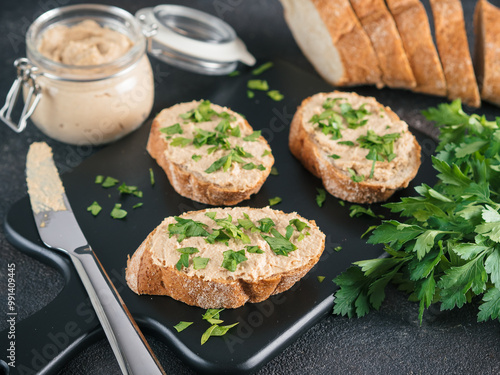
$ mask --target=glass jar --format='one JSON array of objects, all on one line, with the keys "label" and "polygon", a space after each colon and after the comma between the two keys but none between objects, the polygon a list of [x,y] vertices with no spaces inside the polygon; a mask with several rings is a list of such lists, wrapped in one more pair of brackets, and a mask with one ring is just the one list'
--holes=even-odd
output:
[{"label": "glass jar", "polygon": [[[27,118],[31,116],[33,123],[48,136],[62,142],[78,145],[98,145],[114,141],[135,130],[147,119],[153,106],[154,94],[154,83],[152,69],[146,53],[146,38],[140,23],[134,16],[122,9],[112,6],[93,4],[80,4],[53,9],[43,14],[31,24],[26,35],[27,58],[17,59],[18,78],[8,95],[7,102],[0,114],[3,120],[10,121],[10,126],[19,132],[25,127]],[[88,19],[96,21],[100,26],[111,29],[127,36],[132,43],[132,47],[120,57],[107,63],[96,65],[67,65],[52,60],[40,53],[39,46],[41,38],[46,31],[57,25],[72,26]],[[14,124],[10,117],[15,101],[22,86],[25,104],[19,124]]]}]

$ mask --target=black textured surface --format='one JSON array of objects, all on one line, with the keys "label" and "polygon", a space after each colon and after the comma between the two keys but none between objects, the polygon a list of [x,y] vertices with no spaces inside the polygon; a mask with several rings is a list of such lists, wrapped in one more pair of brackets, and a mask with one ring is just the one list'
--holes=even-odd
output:
[{"label": "black textured surface", "polygon": [[[405,295],[389,287],[386,301],[379,312],[373,312],[363,319],[350,320],[340,317],[329,317],[314,326],[261,370],[259,374],[425,373],[480,374],[500,374],[500,328],[498,322],[476,323],[477,306],[473,304],[450,312],[440,312],[433,308],[425,315],[422,327],[417,324],[417,306],[407,301]],[[219,15],[232,25],[256,57],[269,58],[279,57],[312,72],[312,68],[296,46],[283,20],[281,7],[277,1],[254,1],[232,0],[198,1],[182,1],[182,3]],[[29,144],[34,141],[45,140],[53,147],[57,164],[61,171],[72,169],[95,150],[64,145],[48,139],[32,126],[21,135],[16,135],[4,126],[0,126],[0,216],[3,220],[8,207],[25,194],[24,171],[25,156]],[[61,291],[65,280],[59,273],[14,249],[6,240],[3,231],[0,235],[0,305],[0,330],[5,329],[5,292],[7,263],[16,263],[16,271],[18,320],[25,319],[49,303]],[[24,55],[23,38],[27,27],[36,16],[49,8],[75,2],[63,0],[45,0],[34,1],[20,0],[13,2],[2,2],[0,6],[0,97],[4,98],[14,76],[12,64],[15,58]],[[107,342],[97,337],[98,342],[83,351],[62,370],[60,374],[119,374]],[[157,97],[153,114],[178,95],[187,92],[197,85],[197,80],[189,79],[189,75],[172,69],[153,61],[156,78]],[[149,337],[167,373],[178,374],[192,373],[165,345]],[[426,126],[413,101],[398,106],[398,91],[388,92],[389,104],[405,120],[415,126]],[[125,1],[104,2],[117,5],[134,12],[141,7],[156,5],[157,1]],[[474,0],[463,0],[469,34]],[[16,340],[30,340],[29,335]],[[416,100],[422,97],[415,95]],[[5,359],[3,352],[0,358]]]}]

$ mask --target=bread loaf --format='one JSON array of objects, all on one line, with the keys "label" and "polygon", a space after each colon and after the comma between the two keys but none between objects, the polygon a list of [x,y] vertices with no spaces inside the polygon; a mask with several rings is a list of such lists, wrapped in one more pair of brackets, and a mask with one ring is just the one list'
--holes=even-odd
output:
[{"label": "bread loaf", "polygon": [[186,304],[207,308],[236,308],[247,302],[259,302],[288,289],[308,272],[318,261],[324,249],[325,237],[313,221],[308,220],[295,213],[287,214],[267,207],[260,209],[244,207],[218,208],[185,213],[179,217],[167,217],[145,240],[129,260],[126,271],[126,279],[129,286],[135,293],[143,294],[167,295]]},{"label": "bread loaf", "polygon": [[432,37],[428,18],[425,9],[419,0],[385,0],[393,16],[402,40],[405,51],[410,63],[417,84],[413,91],[434,95],[441,96],[446,96],[446,84],[443,70]]},{"label": "bread loaf", "polygon": [[317,71],[325,80],[333,85],[346,86],[372,84],[382,87],[381,71],[379,67],[377,57],[373,49],[371,42],[356,16],[348,0],[281,0],[284,10],[285,19],[298,45]]},{"label": "bread loaf", "polygon": [[289,146],[291,151],[311,173],[322,179],[324,186],[329,193],[343,200],[360,203],[369,203],[385,201],[397,190],[406,187],[415,176],[420,166],[420,146],[409,130],[407,124],[399,119],[397,115],[388,108],[383,106],[373,98],[360,96],[356,94],[335,91],[331,93],[320,93],[305,99],[297,110],[292,120],[289,137]]},{"label": "bread loaf", "polygon": [[171,184],[180,195],[202,203],[214,205],[234,205],[258,192],[268,176],[274,161],[269,145],[259,132],[254,132],[252,128],[240,114],[207,101],[194,101],[187,103],[181,103],[160,112],[153,121],[147,145],[148,152],[164,170]]},{"label": "bread loaf", "polygon": [[382,74],[382,81],[388,86],[394,88],[399,88],[412,89],[416,86],[416,82],[395,23],[383,0],[350,0],[353,8],[364,29],[369,37],[374,48]]},{"label": "bread loaf", "polygon": [[485,0],[479,0],[476,6],[474,16],[475,45],[474,50],[474,62],[477,79],[479,84],[481,97],[485,100],[500,106],[500,9],[494,6]]},{"label": "bread loaf", "polygon": [[464,103],[473,107],[479,107],[481,103],[480,98],[469,49],[465,27],[463,11],[460,0],[430,0],[431,5],[434,18],[436,41],[446,80],[447,86],[447,95],[450,100],[459,99]]}]

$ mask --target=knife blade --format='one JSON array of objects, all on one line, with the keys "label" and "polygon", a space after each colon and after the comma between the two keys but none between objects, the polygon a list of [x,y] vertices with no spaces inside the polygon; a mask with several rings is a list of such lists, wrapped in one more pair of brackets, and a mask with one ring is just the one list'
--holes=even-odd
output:
[{"label": "knife blade", "polygon": [[26,172],[28,191],[36,225],[41,239],[47,247],[64,252],[71,260],[87,292],[123,374],[145,374],[152,375],[165,373],[118,293],[86,239],[80,228],[71,208],[52,156],[52,149],[45,142],[36,142],[31,144],[27,155]]}]

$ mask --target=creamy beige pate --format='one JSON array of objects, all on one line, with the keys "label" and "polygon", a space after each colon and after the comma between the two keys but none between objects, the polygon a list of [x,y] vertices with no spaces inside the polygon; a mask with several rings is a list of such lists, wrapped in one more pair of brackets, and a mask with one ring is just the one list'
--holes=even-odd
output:
[{"label": "creamy beige pate", "polygon": [[[42,75],[36,79],[42,90],[42,97],[31,119],[46,135],[63,142],[78,145],[97,145],[110,142],[120,138],[139,127],[149,115],[154,101],[154,84],[151,66],[145,53],[123,71],[113,66],[113,62],[127,53],[133,45],[128,37],[116,31],[101,26],[95,21],[87,20],[70,27],[56,25],[44,33],[38,46],[39,52],[51,60],[67,65],[69,71],[75,66],[96,67],[105,63],[110,76],[100,80],[93,80],[92,69],[83,73],[75,80],[60,80]],[[84,70],[74,70],[80,73]],[[25,89],[25,101],[27,93]]]},{"label": "creamy beige pate", "polygon": [[[216,161],[225,155],[230,151],[221,148],[210,154],[206,151],[212,146],[204,145],[198,148],[191,144],[181,147],[169,145],[176,136],[193,139],[198,129],[213,131],[222,119],[213,115],[212,121],[196,122],[187,121],[179,116],[198,107],[200,100],[191,102],[178,104],[161,112],[157,118],[163,128],[179,123],[184,133],[173,135],[171,139],[166,141],[167,145],[165,152],[166,158],[208,182],[228,188],[239,190],[244,190],[255,185],[262,175],[263,171],[256,169],[247,170],[242,168],[243,164],[234,162],[226,173],[221,169],[211,173],[204,172]],[[254,157],[244,159],[247,163],[261,164],[266,168],[272,167],[274,160],[269,145],[264,140],[250,141],[245,141],[244,137],[252,134],[253,130],[246,123],[241,115],[227,108],[212,103],[210,107],[218,113],[226,112],[236,119],[230,123],[232,127],[240,126],[241,137],[229,136],[228,140],[233,148],[239,146]],[[193,159],[193,154],[202,156],[199,160]],[[263,156],[267,150],[267,155]]]},{"label": "creamy beige pate", "polygon": [[[275,254],[267,243],[258,232],[252,234],[250,230],[243,231],[250,237],[250,244],[245,244],[239,239],[230,238],[227,246],[223,243],[208,244],[203,237],[194,237],[186,238],[179,244],[177,234],[169,238],[168,231],[169,224],[177,223],[174,217],[169,217],[162,222],[153,236],[151,249],[154,263],[166,267],[175,266],[179,259],[181,254],[177,249],[185,247],[196,247],[200,251],[189,258],[197,256],[210,259],[205,269],[194,270],[191,258],[189,268],[184,267],[180,270],[190,276],[197,276],[206,280],[227,279],[240,279],[248,282],[252,282],[263,279],[274,274],[293,270],[305,265],[323,251],[323,243],[325,236],[315,225],[300,232],[295,230],[290,240],[298,248],[284,256]],[[180,216],[207,224],[206,230],[211,233],[213,229],[219,227],[214,221],[205,215],[206,212],[217,212],[217,219],[227,218],[230,213],[234,224],[238,225],[237,219],[244,219],[244,213],[249,215],[251,220],[258,226],[258,220],[265,218],[271,218],[276,224],[275,228],[284,236],[290,220],[298,219],[309,224],[308,220],[295,213],[285,214],[267,207],[260,209],[253,209],[246,207],[237,207],[233,208],[218,208],[184,214]],[[263,254],[244,252],[248,260],[238,264],[235,273],[222,267],[223,258],[223,252],[230,249],[236,251],[244,249],[246,245],[255,245],[265,252]],[[298,241],[299,234],[309,232],[302,240]]]},{"label": "creamy beige pate", "polygon": [[[348,128],[344,121],[344,129],[341,130],[342,138],[337,140],[331,140],[331,134],[325,135],[317,125],[310,121],[314,114],[320,114],[325,110],[322,106],[327,98],[342,98],[343,94],[339,92],[312,96],[304,110],[303,116],[305,129],[319,146],[322,151],[329,155],[334,154],[338,155],[339,159],[328,158],[333,165],[343,171],[349,177],[348,168],[353,169],[357,175],[369,176],[372,168],[372,161],[365,158],[370,150],[362,148],[339,144],[338,141],[351,141],[355,143],[359,136],[366,135],[368,130],[372,130],[379,136],[392,133],[400,133],[401,137],[394,142],[394,152],[397,156],[392,161],[376,162],[373,178],[365,179],[364,183],[389,182],[396,187],[400,186],[401,182],[406,180],[406,176],[396,171],[412,170],[410,163],[412,159],[408,157],[413,147],[412,135],[404,121],[394,121],[383,108],[379,106],[373,97],[350,96],[349,101],[353,109],[358,109],[362,106],[371,113],[364,118],[368,120],[366,124],[355,129]],[[332,108],[338,111],[341,100]]]}]

